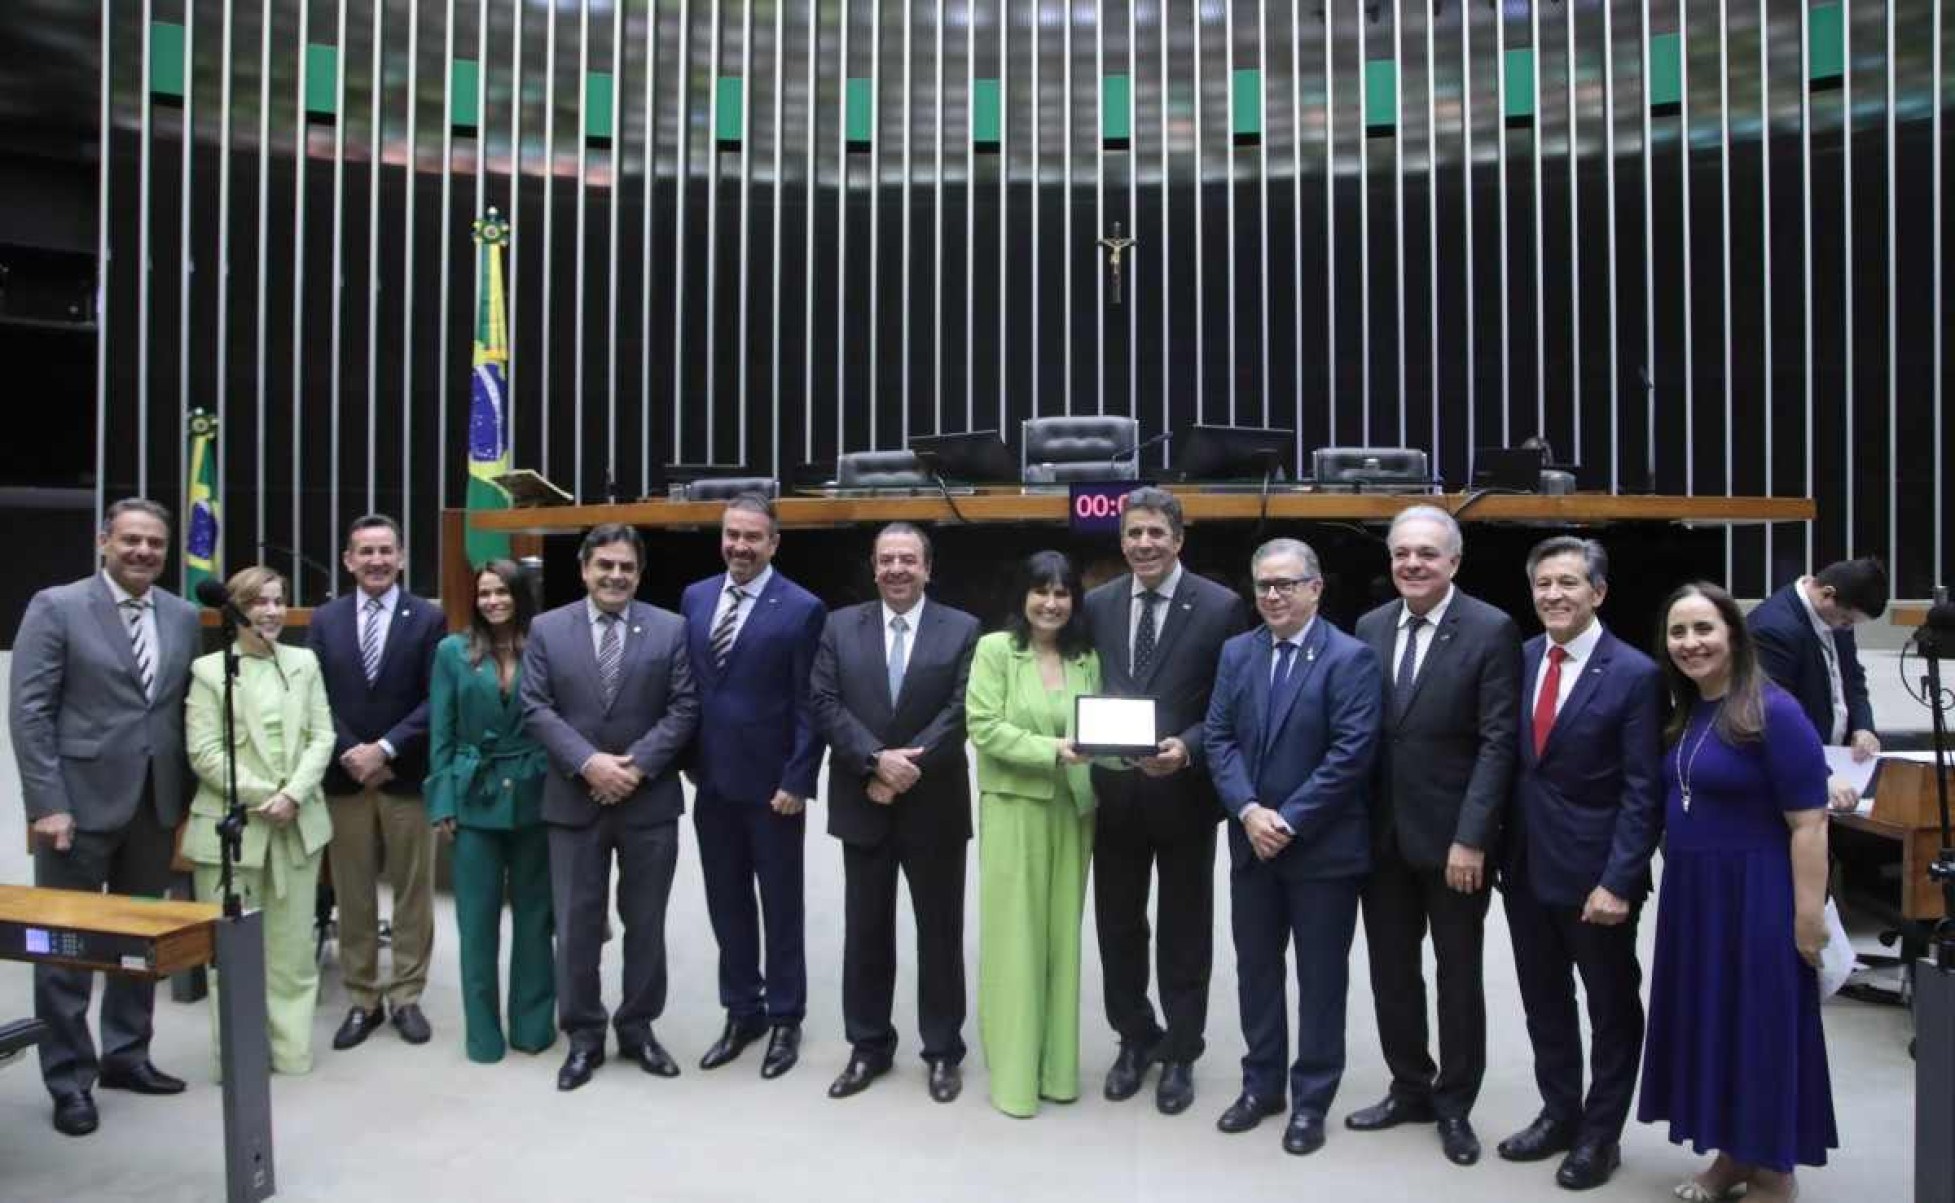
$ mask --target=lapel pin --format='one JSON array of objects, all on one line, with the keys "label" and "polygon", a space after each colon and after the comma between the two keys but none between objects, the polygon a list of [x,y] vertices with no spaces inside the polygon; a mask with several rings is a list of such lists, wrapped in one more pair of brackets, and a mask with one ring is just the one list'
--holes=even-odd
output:
[{"label": "lapel pin", "polygon": [[631,628],[634,635],[642,633],[642,627],[635,625]]}]

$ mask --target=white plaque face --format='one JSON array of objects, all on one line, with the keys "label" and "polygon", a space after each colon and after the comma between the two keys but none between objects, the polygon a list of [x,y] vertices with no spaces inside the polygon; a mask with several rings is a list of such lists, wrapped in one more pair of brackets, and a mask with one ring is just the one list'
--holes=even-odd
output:
[{"label": "white plaque face", "polygon": [[1102,754],[1124,754],[1149,755],[1157,750],[1154,700],[1150,698],[1123,698],[1087,695],[1077,700],[1075,742],[1076,747]]}]

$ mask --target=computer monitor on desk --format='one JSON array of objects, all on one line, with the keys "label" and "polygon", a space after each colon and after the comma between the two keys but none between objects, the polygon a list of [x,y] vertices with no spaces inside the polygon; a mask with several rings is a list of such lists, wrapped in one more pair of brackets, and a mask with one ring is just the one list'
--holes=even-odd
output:
[{"label": "computer monitor on desk", "polygon": [[1290,429],[1239,427],[1198,424],[1190,427],[1175,446],[1175,467],[1181,480],[1188,483],[1253,480],[1285,480],[1284,468],[1294,454],[1296,432]]},{"label": "computer monitor on desk", "polygon": [[997,431],[987,430],[962,433],[913,436],[907,446],[925,469],[939,479],[971,483],[1015,483],[1019,476],[1019,466]]}]

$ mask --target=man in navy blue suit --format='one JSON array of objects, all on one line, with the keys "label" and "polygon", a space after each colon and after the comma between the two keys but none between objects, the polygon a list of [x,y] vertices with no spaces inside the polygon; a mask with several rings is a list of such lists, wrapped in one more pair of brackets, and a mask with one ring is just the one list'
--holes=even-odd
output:
[{"label": "man in navy blue suit", "polygon": [[[770,563],[781,542],[772,504],[758,494],[743,494],[729,501],[722,516],[722,555],[728,571],[691,584],[682,597],[689,658],[700,695],[701,719],[690,765],[697,791],[694,809],[709,915],[719,947],[719,996],[727,1015],[725,1030],[700,1061],[705,1070],[728,1064],[771,1026],[772,1033],[760,1073],[771,1080],[796,1064],[807,993],[804,947],[803,868],[806,799],[814,792],[822,751],[809,700],[809,677],[826,618],[823,603],[780,573]],[[765,974],[761,967],[764,912]]]},{"label": "man in navy blue suit", "polygon": [[[1638,913],[1651,888],[1649,863],[1662,827],[1660,707],[1661,676],[1651,659],[1613,636],[1596,617],[1607,591],[1607,552],[1595,541],[1556,536],[1537,545],[1527,558],[1533,601],[1546,632],[1524,644],[1523,697],[1513,806],[1502,869],[1503,894],[1543,1109],[1528,1127],[1498,1145],[1507,1161],[1536,1161],[1566,1151],[1555,1176],[1559,1186],[1576,1190],[1601,1186],[1620,1163],[1618,1140],[1629,1111],[1644,1030],[1636,939]],[[1581,1038],[1572,973],[1581,975],[1591,1026],[1591,1085],[1584,1100]]]},{"label": "man in navy blue suit", "polygon": [[[429,688],[435,649],[447,631],[443,612],[434,603],[413,595],[400,585],[403,554],[399,526],[388,516],[372,513],[352,522],[342,560],[358,588],[317,609],[309,626],[308,645],[319,661],[335,726],[334,758],[323,784],[334,827],[329,858],[339,913],[340,960],[351,1008],[332,1040],[335,1050],[360,1045],[384,1019],[383,996],[391,1004],[393,1024],[409,1043],[426,1043],[431,1030],[417,1002],[426,986],[433,941],[433,836],[420,788],[426,768]],[[383,985],[379,975],[376,843],[383,847],[391,895],[392,981]]]},{"label": "man in navy blue suit", "polygon": [[1288,1069],[1289,1120],[1281,1143],[1291,1154],[1309,1154],[1324,1144],[1324,1121],[1342,1075],[1348,966],[1362,879],[1371,862],[1366,788],[1379,733],[1382,680],[1375,652],[1316,616],[1323,586],[1317,555],[1305,543],[1280,537],[1261,545],[1252,556],[1253,593],[1264,624],[1225,643],[1203,733],[1209,771],[1228,814],[1232,924],[1238,961],[1239,1007],[1246,1043],[1241,1094],[1217,1121],[1222,1132],[1244,1132],[1285,1108],[1287,1044],[1285,952],[1293,938],[1299,994],[1297,1056]]},{"label": "man in navy blue suit", "polygon": [[[1874,558],[1839,561],[1774,593],[1746,617],[1763,671],[1798,701],[1825,744],[1850,747],[1855,760],[1864,761],[1879,754],[1881,744],[1876,734],[1864,672],[1859,662],[1853,626],[1878,616],[1886,609],[1889,588],[1885,567]],[[1829,782],[1829,806],[1849,811],[1859,803],[1856,790],[1837,776]]]}]

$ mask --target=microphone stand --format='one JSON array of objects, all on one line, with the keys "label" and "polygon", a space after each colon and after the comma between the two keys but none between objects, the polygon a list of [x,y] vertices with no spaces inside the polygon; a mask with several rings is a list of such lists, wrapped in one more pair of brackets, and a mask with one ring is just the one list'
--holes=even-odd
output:
[{"label": "microphone stand", "polygon": [[242,901],[234,886],[234,865],[241,857],[241,844],[247,816],[238,796],[236,760],[234,685],[240,671],[240,660],[234,631],[223,643],[223,713],[226,813],[217,825],[220,848],[220,884],[223,912],[227,919],[238,919],[242,914]]},{"label": "microphone stand", "polygon": [[1916,1063],[1915,1198],[1923,1203],[1955,1203],[1955,1143],[1948,1134],[1955,1129],[1955,840],[1952,836],[1948,788],[1947,705],[1938,664],[1944,656],[1955,655],[1955,605],[1949,602],[1940,588],[1925,624],[1916,631],[1915,644],[1925,664],[1932,732],[1941,839],[1939,853],[1926,870],[1931,881],[1940,886],[1945,911],[1933,934],[1934,960],[1916,964],[1913,996],[1916,1028]]}]

